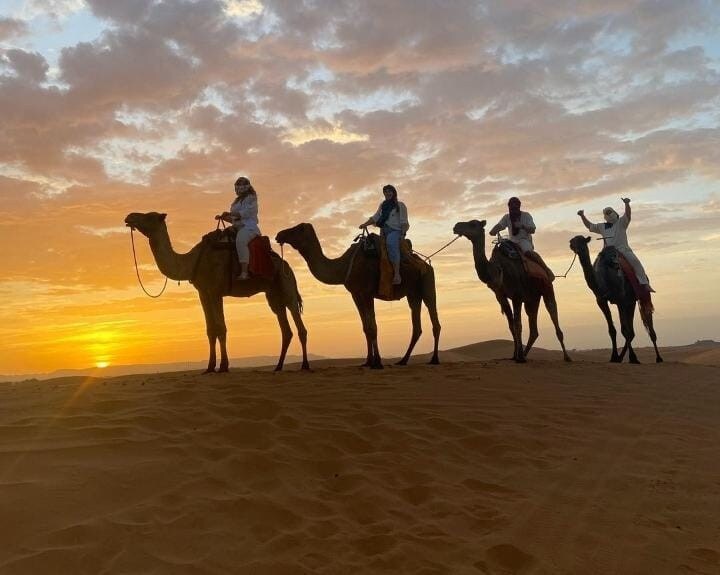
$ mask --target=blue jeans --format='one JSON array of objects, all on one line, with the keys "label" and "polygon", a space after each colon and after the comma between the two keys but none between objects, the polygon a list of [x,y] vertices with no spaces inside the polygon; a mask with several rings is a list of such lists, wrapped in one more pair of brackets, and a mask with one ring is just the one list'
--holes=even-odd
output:
[{"label": "blue jeans", "polygon": [[392,229],[386,226],[382,230],[382,234],[385,238],[389,260],[393,263],[399,264],[401,259],[400,250],[400,240],[403,234],[398,230]]}]

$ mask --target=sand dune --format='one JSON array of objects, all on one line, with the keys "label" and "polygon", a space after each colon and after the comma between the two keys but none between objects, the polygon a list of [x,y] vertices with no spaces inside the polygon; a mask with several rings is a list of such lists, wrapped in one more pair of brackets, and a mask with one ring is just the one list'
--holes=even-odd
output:
[{"label": "sand dune", "polygon": [[65,379],[0,385],[0,573],[336,574],[347,573],[569,573],[720,573],[720,460],[716,455],[720,440],[720,369],[712,367],[671,363],[634,366],[536,360],[522,366],[495,360],[430,366],[418,364],[376,372],[348,366],[319,368],[313,373],[250,370],[210,376],[187,373],[129,376],[104,380]]}]

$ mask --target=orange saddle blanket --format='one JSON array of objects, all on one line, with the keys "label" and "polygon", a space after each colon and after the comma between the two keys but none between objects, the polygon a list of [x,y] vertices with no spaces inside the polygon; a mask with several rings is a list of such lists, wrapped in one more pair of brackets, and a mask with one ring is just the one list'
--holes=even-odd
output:
[{"label": "orange saddle blanket", "polygon": [[[378,240],[380,251],[379,264],[380,270],[377,294],[378,299],[389,301],[394,299],[394,295],[395,288],[401,286],[394,286],[392,282],[394,274],[393,268],[388,256],[386,243],[384,238],[380,237]],[[413,253],[410,241],[406,239],[401,239],[400,243],[401,259],[401,276],[411,268],[417,269],[422,273],[430,267],[428,264]]]},{"label": "orange saddle blanket", "polygon": [[524,254],[521,255],[526,272],[531,279],[535,281],[540,288],[543,294],[548,294],[553,292],[553,286],[545,269],[538,263]]}]

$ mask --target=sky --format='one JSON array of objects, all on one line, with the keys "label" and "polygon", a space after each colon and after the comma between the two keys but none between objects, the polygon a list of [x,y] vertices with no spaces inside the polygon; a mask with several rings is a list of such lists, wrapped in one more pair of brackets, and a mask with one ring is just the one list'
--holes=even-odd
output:
[{"label": "sky", "polygon": [[[196,291],[187,283],[170,282],[162,297],[150,300],[138,287],[125,217],[129,212],[164,211],[174,248],[185,253],[216,225],[213,216],[229,208],[237,176],[249,176],[259,196],[261,230],[268,236],[303,221],[314,224],[327,255],[340,255],[381,200],[381,185],[392,182],[409,209],[413,245],[428,254],[451,239],[454,222],[474,219],[499,220],[510,196],[518,195],[537,223],[536,248],[557,273],[563,273],[572,260],[568,239],[585,231],[576,213],[581,208],[596,222],[606,204],[622,210],[621,196],[633,199],[629,242],[644,263],[655,289],[655,325],[661,345],[678,345],[709,338],[719,339],[720,219],[720,0],[454,0],[166,0],[3,0],[0,15],[0,243],[4,273],[0,279],[0,374],[36,373],[98,365],[202,360],[208,356],[204,322]],[[434,258],[443,348],[510,336],[493,295],[476,277],[469,241],[461,239]],[[364,355],[364,337],[350,296],[341,286],[325,286],[313,278],[301,257],[288,247],[284,253],[295,272],[304,299],[310,353],[328,356]],[[567,278],[555,280],[560,317],[568,349],[608,346],[605,323],[576,265]],[[280,342],[279,330],[262,294],[249,299],[225,299],[230,357],[277,354]],[[377,302],[381,353],[402,354],[410,337],[409,310],[402,302]],[[163,287],[146,240],[136,241],[141,275],[151,292]],[[558,347],[546,313],[541,310],[539,346]],[[428,351],[433,343],[426,314],[418,351]],[[637,346],[650,343],[637,320]],[[296,338],[289,353],[300,352]]]}]

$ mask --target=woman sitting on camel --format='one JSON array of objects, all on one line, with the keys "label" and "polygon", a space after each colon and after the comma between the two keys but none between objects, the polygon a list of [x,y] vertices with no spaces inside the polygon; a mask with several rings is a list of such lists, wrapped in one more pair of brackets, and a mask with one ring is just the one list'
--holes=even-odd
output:
[{"label": "woman sitting on camel", "polygon": [[400,264],[400,241],[405,235],[409,227],[407,208],[403,202],[398,201],[396,188],[392,185],[384,185],[383,192],[385,199],[378,208],[375,214],[358,227],[365,229],[370,225],[375,225],[381,229],[381,235],[385,238],[388,256],[394,270],[393,285],[401,285]]},{"label": "woman sitting on camel", "polygon": [[224,212],[215,218],[231,223],[237,231],[236,240],[236,247],[241,270],[238,280],[248,280],[248,269],[250,256],[248,246],[249,242],[255,237],[261,235],[258,225],[258,205],[256,192],[248,179],[240,176],[235,183],[235,189],[236,197],[232,203],[229,212]]}]

